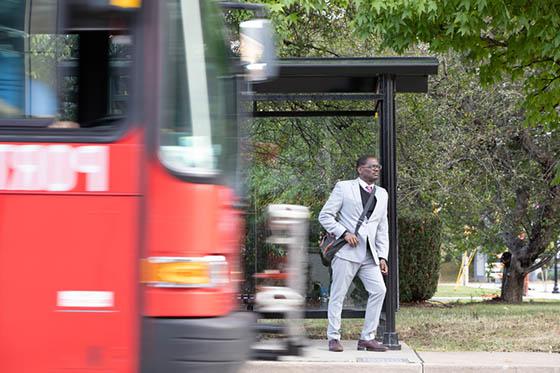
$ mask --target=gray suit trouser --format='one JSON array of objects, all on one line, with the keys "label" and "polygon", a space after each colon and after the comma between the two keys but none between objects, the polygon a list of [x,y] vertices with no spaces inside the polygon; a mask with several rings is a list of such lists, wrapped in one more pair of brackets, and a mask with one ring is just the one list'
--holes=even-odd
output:
[{"label": "gray suit trouser", "polygon": [[334,339],[340,340],[341,314],[344,300],[347,292],[356,274],[358,275],[369,295],[368,298],[364,324],[360,337],[363,340],[370,340],[374,339],[386,291],[386,287],[379,266],[375,264],[370,253],[363,263],[352,262],[338,257],[334,258],[331,264],[332,270],[332,280],[328,308],[328,321],[327,336],[329,340]]}]

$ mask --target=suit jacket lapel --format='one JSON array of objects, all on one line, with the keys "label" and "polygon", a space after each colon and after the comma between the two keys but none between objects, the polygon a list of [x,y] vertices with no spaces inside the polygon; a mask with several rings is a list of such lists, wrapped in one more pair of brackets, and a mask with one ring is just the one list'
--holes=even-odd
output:
[{"label": "suit jacket lapel", "polygon": [[361,186],[360,185],[358,179],[355,179],[353,183],[352,184],[352,194],[354,199],[357,203],[356,205],[358,213],[360,214],[363,212],[363,208],[360,191]]},{"label": "suit jacket lapel", "polygon": [[380,196],[379,189],[376,185],[375,189],[375,193],[376,203],[374,207],[374,209],[368,220],[372,219],[375,215],[375,214],[379,212],[380,200]]}]

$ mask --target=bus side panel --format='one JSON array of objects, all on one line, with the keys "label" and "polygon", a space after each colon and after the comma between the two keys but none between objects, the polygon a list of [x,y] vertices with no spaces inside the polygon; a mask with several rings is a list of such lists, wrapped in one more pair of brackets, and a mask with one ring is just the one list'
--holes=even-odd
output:
[{"label": "bus side panel", "polygon": [[[45,372],[46,367],[53,369],[108,369],[114,372],[132,372],[136,370],[137,318],[137,282],[133,275],[137,269],[136,255],[132,249],[137,247],[136,231],[137,197],[106,197],[76,196],[51,198],[47,196],[17,195],[3,198],[1,205],[0,250],[0,371],[4,373]],[[76,205],[83,212],[78,217]]]},{"label": "bus side panel", "polygon": [[106,145],[109,156],[108,191],[99,193],[83,191],[84,180],[78,182],[76,190],[65,193],[0,191],[0,373],[30,373],[79,371],[84,372],[136,372],[138,368],[138,305],[139,209],[140,201],[139,178],[139,148],[130,137],[123,143]]}]

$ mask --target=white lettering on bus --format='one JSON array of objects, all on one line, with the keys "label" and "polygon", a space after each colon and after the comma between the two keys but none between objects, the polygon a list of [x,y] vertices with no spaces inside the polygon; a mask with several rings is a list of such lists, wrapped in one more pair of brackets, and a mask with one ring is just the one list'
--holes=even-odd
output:
[{"label": "white lettering on bus", "polygon": [[78,173],[85,173],[85,190],[99,192],[108,190],[108,165],[109,155],[107,146],[83,146],[73,147],[69,145],[16,145],[0,144],[0,190],[52,191],[71,191],[76,187]]}]

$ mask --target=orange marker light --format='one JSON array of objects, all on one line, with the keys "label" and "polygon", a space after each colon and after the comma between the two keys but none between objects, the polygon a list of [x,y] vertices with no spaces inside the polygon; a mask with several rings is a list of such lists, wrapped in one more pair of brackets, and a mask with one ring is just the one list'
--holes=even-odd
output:
[{"label": "orange marker light", "polygon": [[142,261],[142,282],[148,285],[158,287],[212,287],[228,282],[227,264],[224,256],[207,256],[198,258],[162,257],[149,258]]},{"label": "orange marker light", "polygon": [[141,0],[110,0],[110,5],[116,6],[122,8],[139,8],[141,5]]}]

